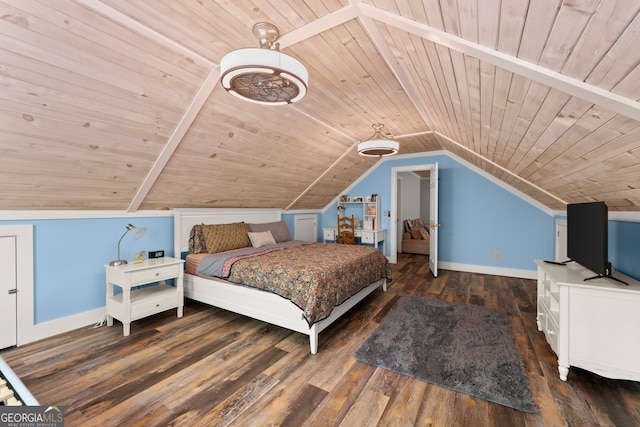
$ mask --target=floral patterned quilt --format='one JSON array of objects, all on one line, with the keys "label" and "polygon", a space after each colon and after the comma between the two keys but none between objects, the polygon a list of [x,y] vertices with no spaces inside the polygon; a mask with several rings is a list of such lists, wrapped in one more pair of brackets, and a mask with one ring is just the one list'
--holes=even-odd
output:
[{"label": "floral patterned quilt", "polygon": [[387,259],[378,249],[365,246],[312,243],[264,253],[238,259],[232,265],[226,280],[269,291],[288,299],[303,310],[305,319],[311,325],[329,316],[333,308],[372,283],[382,278],[391,279],[391,266]]}]

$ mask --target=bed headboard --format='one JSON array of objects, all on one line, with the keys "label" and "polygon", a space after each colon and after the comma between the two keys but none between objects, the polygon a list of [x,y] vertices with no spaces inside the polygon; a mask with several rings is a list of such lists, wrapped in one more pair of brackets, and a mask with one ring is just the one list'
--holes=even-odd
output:
[{"label": "bed headboard", "polygon": [[193,225],[200,224],[225,224],[237,222],[258,223],[272,222],[281,220],[281,209],[204,209],[186,208],[184,209],[173,209],[174,215],[174,256],[179,259],[182,253],[188,251],[189,247],[188,245],[190,232]]}]

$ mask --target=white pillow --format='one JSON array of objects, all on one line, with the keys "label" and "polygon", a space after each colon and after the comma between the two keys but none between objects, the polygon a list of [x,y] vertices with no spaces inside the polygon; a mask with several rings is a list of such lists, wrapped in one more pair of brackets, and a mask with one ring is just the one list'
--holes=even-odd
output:
[{"label": "white pillow", "polygon": [[267,230],[262,232],[248,232],[248,236],[250,240],[253,247],[257,248],[268,245],[275,245],[276,243],[271,231]]}]

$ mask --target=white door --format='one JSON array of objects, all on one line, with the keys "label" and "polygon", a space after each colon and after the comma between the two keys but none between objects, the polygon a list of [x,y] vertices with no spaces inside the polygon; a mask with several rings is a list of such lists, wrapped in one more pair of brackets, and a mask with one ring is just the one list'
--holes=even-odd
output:
[{"label": "white door", "polygon": [[294,219],[294,240],[313,241],[317,241],[318,232],[317,229],[317,217],[314,215],[297,215]]},{"label": "white door", "polygon": [[430,202],[429,225],[430,240],[429,247],[429,265],[431,270],[435,277],[437,277],[438,271],[438,255],[437,251],[438,247],[438,230],[440,226],[438,222],[438,165],[436,162],[432,167],[430,173]]},{"label": "white door", "polygon": [[16,257],[16,236],[0,236],[0,323],[1,327],[0,340],[0,349],[10,347],[17,344],[17,296],[16,292],[17,288]]},{"label": "white door", "polygon": [[564,262],[568,260],[567,253],[567,220],[556,220],[556,230],[555,253],[555,262]]}]

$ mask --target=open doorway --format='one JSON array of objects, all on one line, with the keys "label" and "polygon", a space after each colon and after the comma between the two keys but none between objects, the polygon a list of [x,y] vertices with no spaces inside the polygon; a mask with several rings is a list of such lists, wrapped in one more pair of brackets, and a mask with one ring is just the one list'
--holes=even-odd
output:
[{"label": "open doorway", "polygon": [[[438,225],[437,188],[437,163],[392,168],[391,202],[390,247],[390,262],[397,263],[397,251],[401,250],[405,219],[419,219],[428,226],[429,240],[422,243],[427,246],[421,253],[428,253],[430,269],[437,277],[437,229]],[[409,245],[415,246],[417,251],[421,251],[419,243],[406,241]]]},{"label": "open doorway", "polygon": [[[398,217],[400,221],[407,219],[420,219],[426,224],[428,223],[430,210],[429,206],[430,202],[429,191],[430,193],[430,184],[429,180],[430,170],[424,171],[398,172]],[[403,237],[398,235],[398,252],[402,252],[400,243]],[[399,227],[399,231],[402,231],[402,227]]]}]

